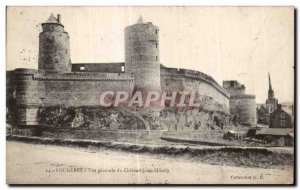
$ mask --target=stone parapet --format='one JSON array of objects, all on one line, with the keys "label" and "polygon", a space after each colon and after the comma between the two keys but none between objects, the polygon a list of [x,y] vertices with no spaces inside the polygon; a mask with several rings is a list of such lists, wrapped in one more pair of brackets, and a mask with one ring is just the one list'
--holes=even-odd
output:
[{"label": "stone parapet", "polygon": [[230,99],[254,99],[257,97],[255,95],[243,94],[242,95],[238,95],[230,96]]},{"label": "stone parapet", "polygon": [[229,93],[223,88],[210,76],[198,71],[182,69],[170,68],[161,68],[161,76],[171,76],[177,78],[191,78],[196,80],[200,80],[210,85],[221,93],[228,98],[230,97]]}]

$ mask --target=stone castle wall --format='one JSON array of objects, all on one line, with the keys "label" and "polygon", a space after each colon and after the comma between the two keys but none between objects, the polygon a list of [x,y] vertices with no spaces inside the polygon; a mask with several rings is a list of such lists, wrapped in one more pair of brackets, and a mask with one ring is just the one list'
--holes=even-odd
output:
[{"label": "stone castle wall", "polygon": [[[52,73],[29,69],[18,69],[7,72],[7,92],[8,102],[16,102],[8,108],[13,109],[15,105],[18,109],[16,120],[20,121],[23,125],[36,122],[38,109],[40,107],[57,106],[66,107],[75,106],[73,107],[86,106],[99,106],[99,96],[105,91],[123,91],[132,92],[134,87],[134,78],[130,75],[123,73],[108,73],[86,72],[79,72],[60,74],[54,72]],[[226,114],[229,112],[229,103],[228,94],[212,80],[211,81],[202,77],[192,77],[188,74],[182,75],[183,70],[181,69],[179,74],[175,75],[173,69],[167,70],[163,69],[161,77],[161,86],[164,91],[175,91],[185,93],[190,93],[196,89],[200,96],[201,109],[208,111],[219,111]]]},{"label": "stone castle wall", "polygon": [[176,91],[180,92],[189,93],[196,91],[200,96],[200,102],[201,106],[210,107],[207,109],[214,110],[218,110],[227,113],[229,112],[229,96],[230,96],[226,90],[217,84],[217,82],[211,77],[201,72],[183,69],[165,68],[161,68],[161,86],[164,91]]},{"label": "stone castle wall", "polygon": [[34,80],[38,80],[40,83],[39,87],[41,92],[42,92],[41,97],[43,97],[43,105],[47,106],[51,105],[74,106],[81,106],[100,105],[99,100],[101,94],[106,91],[124,91],[131,92],[133,87],[133,78],[125,74],[107,73],[95,73],[94,75],[91,73],[83,73],[79,74],[77,73],[75,74],[67,74],[61,75],[51,74],[47,74],[40,76],[34,76]]},{"label": "stone castle wall", "polygon": [[[213,106],[215,108],[208,108],[210,109],[221,110],[225,112],[229,112],[229,93],[222,87],[210,76],[198,71],[184,69],[168,68],[160,64],[160,75],[161,81],[160,83],[162,91],[174,91],[186,93],[189,93],[196,90],[201,97],[201,102],[204,106],[211,107]],[[89,75],[90,75],[94,72],[104,73],[109,72],[118,73],[122,73],[122,67],[126,67],[124,63],[101,63],[97,64],[96,63],[92,64],[72,64],[72,71],[79,75],[83,72],[90,72]],[[84,67],[84,71],[80,71],[80,67]]]},{"label": "stone castle wall", "polygon": [[100,105],[99,99],[101,94],[106,91],[124,91],[131,92],[133,89],[133,78],[123,73],[69,73],[65,74],[51,73],[44,73],[36,70],[28,69],[17,69],[13,72],[9,72],[7,76],[7,100],[10,105],[8,105],[8,112],[14,112],[14,107],[16,107],[17,114],[11,116],[20,124],[36,124],[37,120],[38,107],[56,106],[58,105],[64,107],[75,106],[96,106]]}]

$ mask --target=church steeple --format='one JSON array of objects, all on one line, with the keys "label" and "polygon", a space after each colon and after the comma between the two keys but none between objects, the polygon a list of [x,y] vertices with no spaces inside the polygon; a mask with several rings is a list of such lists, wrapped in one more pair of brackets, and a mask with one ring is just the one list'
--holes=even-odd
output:
[{"label": "church steeple", "polygon": [[271,113],[277,108],[278,100],[275,98],[273,88],[272,90],[271,78],[269,72],[268,74],[269,86],[268,95],[268,99],[266,101],[266,107],[268,111],[269,115]]},{"label": "church steeple", "polygon": [[271,79],[270,78],[270,74],[268,72],[269,82],[269,91],[271,89],[272,91]]},{"label": "church steeple", "polygon": [[268,97],[270,99],[274,98],[274,90],[273,92],[271,81],[270,75],[268,72],[269,84]]}]

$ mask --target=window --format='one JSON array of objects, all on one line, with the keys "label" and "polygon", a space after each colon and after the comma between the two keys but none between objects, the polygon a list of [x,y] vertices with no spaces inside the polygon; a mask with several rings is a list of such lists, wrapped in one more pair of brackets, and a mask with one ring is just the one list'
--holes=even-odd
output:
[{"label": "window", "polygon": [[156,56],[156,61],[158,61],[158,56]]},{"label": "window", "polygon": [[83,67],[80,67],[80,69],[81,71],[86,69],[84,68],[86,67],[81,66]]},{"label": "window", "polygon": [[285,127],[285,121],[283,120],[281,120],[281,127]]},{"label": "window", "polygon": [[158,34],[158,30],[156,28],[155,33]]},{"label": "window", "polygon": [[158,48],[158,43],[156,43],[156,48]]},{"label": "window", "polygon": [[281,120],[282,119],[285,119],[285,113],[283,111],[280,115]]},{"label": "window", "polygon": [[121,69],[122,72],[126,71],[125,70],[124,66],[122,66]]}]

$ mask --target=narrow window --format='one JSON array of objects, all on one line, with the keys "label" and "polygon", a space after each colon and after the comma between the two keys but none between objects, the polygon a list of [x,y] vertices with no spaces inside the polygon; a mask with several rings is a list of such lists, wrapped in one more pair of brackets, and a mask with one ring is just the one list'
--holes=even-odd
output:
[{"label": "narrow window", "polygon": [[156,28],[155,33],[158,34],[158,30]]},{"label": "narrow window", "polygon": [[58,63],[59,62],[58,58],[55,58],[55,63]]},{"label": "narrow window", "polygon": [[80,67],[81,72],[83,70],[85,70],[85,67]]},{"label": "narrow window", "polygon": [[158,61],[158,56],[156,56],[156,61]]},{"label": "narrow window", "polygon": [[158,48],[158,43],[156,43],[156,48]]},{"label": "narrow window", "polygon": [[124,66],[123,67],[122,65],[121,70],[123,73],[125,69],[124,70]]},{"label": "narrow window", "polygon": [[285,121],[283,120],[281,120],[281,127],[285,127]]}]

